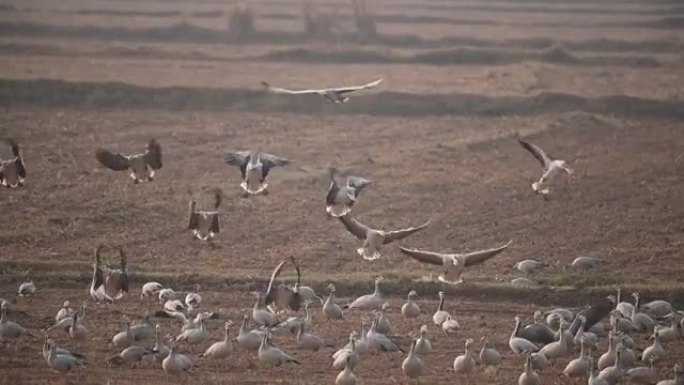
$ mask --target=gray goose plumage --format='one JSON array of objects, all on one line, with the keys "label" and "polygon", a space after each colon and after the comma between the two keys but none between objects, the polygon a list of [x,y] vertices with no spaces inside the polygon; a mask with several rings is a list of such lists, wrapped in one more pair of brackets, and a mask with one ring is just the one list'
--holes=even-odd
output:
[{"label": "gray goose plumage", "polygon": [[379,250],[381,246],[403,239],[429,226],[430,220],[419,226],[393,231],[387,231],[371,228],[361,223],[347,214],[338,218],[349,232],[359,239],[363,241],[363,246],[357,249],[357,253],[365,260],[376,260],[381,257]]},{"label": "gray goose plumage", "polygon": [[112,152],[102,148],[98,148],[95,152],[95,157],[101,164],[110,169],[116,171],[122,171],[129,170],[130,176],[136,184],[142,181],[151,181],[154,179],[155,171],[162,168],[162,150],[160,145],[154,137],[148,142],[145,153],[141,154],[127,155]]},{"label": "gray goose plumage", "polygon": [[261,84],[265,87],[266,91],[278,94],[299,95],[319,95],[329,102],[337,104],[340,103],[346,103],[350,98],[345,95],[360,90],[372,88],[382,83],[383,79],[377,79],[377,80],[358,86],[353,86],[332,88],[316,89],[294,90],[271,86],[268,82],[262,81]]},{"label": "gray goose plumage", "polygon": [[193,236],[198,239],[205,241],[213,239],[219,232],[219,209],[222,199],[222,192],[218,189],[214,191],[213,210],[196,210],[196,203],[194,200],[190,200],[189,205],[189,223],[188,227],[192,232]]},{"label": "gray goose plumage", "polygon": [[[444,272],[438,277],[439,281],[447,283],[463,283],[463,274],[466,268],[484,262],[505,250],[513,241],[510,241],[501,247],[490,249],[480,250],[468,253],[447,254],[400,247],[401,252],[421,262],[441,266],[444,268]],[[449,277],[456,275],[457,280],[454,280]]]},{"label": "gray goose plumage", "polygon": [[25,179],[27,175],[24,161],[18,144],[13,138],[9,138],[5,141],[10,145],[12,153],[12,158],[6,160],[0,159],[0,185],[10,188],[22,187]]},{"label": "gray goose plumage", "polygon": [[224,159],[227,164],[240,168],[241,176],[243,181],[240,186],[245,192],[245,196],[247,196],[261,193],[268,194],[267,188],[268,186],[267,177],[271,169],[284,166],[290,163],[290,160],[269,153],[248,151],[237,151],[239,152],[229,153],[224,156]]},{"label": "gray goose plumage", "polygon": [[542,165],[542,175],[539,180],[539,181],[532,183],[532,188],[535,193],[544,195],[545,197],[550,191],[550,185],[557,177],[560,171],[563,171],[570,175],[573,175],[573,170],[569,168],[564,160],[556,159],[551,159],[541,148],[518,137],[517,140],[520,145],[534,156]]},{"label": "gray goose plumage", "polygon": [[299,287],[301,276],[299,267],[294,257],[290,257],[290,261],[296,269],[297,279],[295,286],[291,288],[281,283],[276,288],[275,285],[276,281],[283,267],[288,261],[283,261],[273,270],[265,296],[265,306],[273,305],[277,308],[281,309],[286,307],[292,310],[297,311],[302,307],[303,300],[299,292]]},{"label": "gray goose plumage", "polygon": [[100,252],[103,247],[102,245],[98,245],[95,250],[93,268],[93,273],[89,289],[89,293],[94,301],[98,303],[112,303],[113,299],[106,293],[105,288],[105,280],[104,273],[101,267]]},{"label": "gray goose plumage", "polygon": [[344,175],[334,168],[330,168],[330,176],[331,182],[325,199],[326,203],[326,210],[327,214],[334,217],[338,217],[346,215],[350,212],[359,195],[364,188],[372,183],[372,181],[361,177],[349,175]]},{"label": "gray goose plumage", "polygon": [[114,299],[120,299],[129,291],[129,280],[127,270],[127,258],[123,248],[119,247],[118,251],[120,259],[120,267],[116,269],[108,268],[104,268],[105,278],[105,291]]}]

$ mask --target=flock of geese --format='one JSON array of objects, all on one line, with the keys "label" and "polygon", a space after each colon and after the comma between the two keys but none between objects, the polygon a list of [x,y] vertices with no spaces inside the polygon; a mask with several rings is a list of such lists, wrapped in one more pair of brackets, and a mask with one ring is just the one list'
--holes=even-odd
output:
[{"label": "flock of geese", "polygon": [[[358,366],[374,364],[373,355],[381,354],[404,355],[401,368],[408,381],[418,382],[431,365],[434,344],[452,345],[456,335],[463,333],[457,316],[445,310],[445,292],[439,292],[439,304],[431,319],[437,333],[431,336],[425,311],[413,289],[409,293],[399,312],[411,330],[398,330],[392,326],[391,306],[382,292],[382,277],[375,278],[375,290],[344,305],[336,304],[335,285],[329,284],[326,297],[318,295],[313,288],[301,284],[300,265],[292,256],[275,266],[265,292],[255,292],[255,302],[251,311],[241,315],[240,326],[235,339],[229,334],[234,324],[223,309],[204,311],[199,285],[185,295],[157,282],[147,282],[141,287],[140,301],[149,304],[158,302],[159,308],[150,310],[144,319],[132,322],[127,318],[121,321],[123,328],[110,339],[110,347],[115,351],[106,361],[106,365],[137,367],[150,364],[160,368],[168,375],[186,379],[200,362],[211,361],[218,373],[222,364],[238,354],[255,356],[261,364],[273,368],[285,365],[305,365],[308,355],[285,351],[273,341],[291,334],[297,350],[313,352],[330,349],[331,368],[340,371],[335,378],[335,385],[355,385],[362,382],[354,372]],[[582,381],[590,385],[612,385],[620,383],[671,385],[684,385],[684,366],[674,365],[674,379],[659,381],[656,367],[666,359],[668,345],[681,345],[684,338],[684,314],[662,300],[641,304],[639,294],[634,292],[635,303],[624,302],[619,288],[616,296],[610,296],[582,309],[554,309],[536,312],[527,324],[517,315],[508,343],[511,354],[524,357],[518,385],[541,385],[541,373],[554,361],[569,361],[560,376],[563,383]],[[329,188],[325,196],[325,214],[339,220],[347,231],[362,242],[356,253],[365,261],[378,260],[383,246],[406,238],[428,227],[430,220],[420,225],[397,230],[382,230],[365,225],[352,216],[352,209],[364,189],[373,184],[371,180],[331,168]],[[77,352],[88,345],[86,302],[75,310],[67,299],[55,315],[54,323],[42,330],[43,356],[47,366],[63,375],[86,364],[86,356]],[[119,247],[119,265],[109,267],[102,262],[103,245],[94,250],[92,279],[88,289],[90,296],[100,310],[125,299],[130,287],[126,253]],[[484,262],[501,253],[510,245],[511,241],[501,246],[464,253],[427,251],[399,246],[400,252],[422,263],[440,266],[439,281],[452,284],[460,283],[467,268]],[[226,164],[239,168],[244,195],[268,194],[268,177],[271,170],[288,165],[291,161],[278,155],[254,151],[236,151],[224,156]],[[162,167],[162,147],[156,139],[150,139],[143,154],[126,155],[100,148],[95,151],[95,158],[108,169],[127,172],[135,184],[151,181]],[[475,338],[465,337],[463,353],[454,358],[453,371],[467,381],[480,366],[488,375],[496,371],[506,357],[498,351],[503,347],[486,337],[481,337],[479,353]],[[0,342],[9,352],[12,344],[16,352],[22,337],[37,339],[36,335],[9,318],[14,313],[24,313],[20,308],[40,293],[32,280],[20,284],[15,297],[1,300]],[[194,240],[211,241],[220,233],[219,218],[222,192],[215,189],[210,207],[200,208],[196,201],[190,200],[188,227]],[[540,162],[543,175],[531,185],[533,191],[547,199],[553,184],[562,173],[574,173],[564,161],[549,156],[539,147],[517,136],[516,141]],[[361,329],[350,331],[347,345],[335,350],[335,342],[317,333],[311,308],[319,307],[324,321],[333,324],[347,321],[352,314],[361,314]],[[27,174],[22,152],[16,141],[9,139],[12,158],[0,161],[0,184],[9,188],[23,187]],[[264,85],[269,92],[292,95],[317,94],[332,103],[348,102],[348,93],[380,85],[381,79],[361,86],[298,91]],[[546,265],[544,261],[523,260],[514,267],[526,275],[532,275]],[[592,257],[579,257],[571,265],[587,270],[602,265],[605,261]],[[208,322],[223,322],[222,338],[211,343],[207,326]],[[297,272],[295,285],[284,284],[278,277],[288,264]],[[162,335],[162,325],[169,320],[178,324],[178,332]],[[607,351],[598,355],[599,342],[607,339]],[[69,346],[58,346],[58,339],[69,340]],[[402,336],[411,335],[410,341],[403,341]]]}]

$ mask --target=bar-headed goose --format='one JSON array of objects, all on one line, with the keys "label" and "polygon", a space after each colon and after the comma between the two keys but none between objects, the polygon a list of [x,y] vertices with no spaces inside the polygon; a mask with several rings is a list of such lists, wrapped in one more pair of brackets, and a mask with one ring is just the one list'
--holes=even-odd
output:
[{"label": "bar-headed goose", "polygon": [[623,378],[625,370],[623,368],[621,357],[623,349],[624,349],[622,345],[618,343],[617,347],[616,356],[614,364],[605,368],[599,373],[598,377],[604,379],[611,385],[617,384]]},{"label": "bar-headed goose", "polygon": [[136,184],[142,181],[151,181],[154,179],[155,171],[162,168],[162,150],[160,145],[154,137],[148,142],[145,153],[132,155],[123,155],[119,153],[115,153],[99,147],[95,152],[95,157],[101,164],[110,169],[116,171],[123,171],[128,170],[130,176]]},{"label": "bar-headed goose", "polygon": [[377,324],[376,329],[379,333],[386,334],[391,334],[392,328],[389,318],[386,314],[390,309],[390,303],[384,302],[380,310],[377,315]]},{"label": "bar-headed goose", "polygon": [[343,369],[349,358],[349,365],[353,368],[359,361],[359,355],[356,346],[356,332],[351,332],[349,338],[349,343],[344,347],[338,350],[332,355],[333,361],[331,368],[339,370]]},{"label": "bar-headed goose", "polygon": [[542,383],[540,378],[538,374],[533,370],[532,365],[532,358],[531,354],[527,354],[526,361],[524,365],[524,370],[521,374],[518,379],[518,385],[541,385]]},{"label": "bar-headed goose", "polygon": [[143,361],[147,356],[152,356],[156,354],[154,350],[140,346],[129,346],[118,353],[114,355],[109,357],[106,361],[108,366],[116,365],[117,366],[121,365],[126,364],[134,366],[139,363]]},{"label": "bar-headed goose", "polygon": [[168,345],[164,343],[161,337],[161,327],[158,323],[155,327],[155,344],[152,351],[155,351],[155,362],[159,363],[169,355],[170,349]]},{"label": "bar-headed goose", "polygon": [[295,311],[299,310],[303,302],[298,289],[300,278],[300,270],[293,257],[290,260],[297,272],[297,283],[293,289],[281,283],[277,284],[275,283],[284,266],[289,261],[281,261],[276,267],[272,273],[264,298],[264,306],[271,306],[275,305],[275,309],[280,309],[289,308]]},{"label": "bar-headed goose", "polygon": [[174,339],[175,343],[185,342],[191,346],[197,344],[202,343],[206,337],[206,333],[205,320],[201,318],[198,328],[187,329],[180,334]]},{"label": "bar-headed goose", "polygon": [[142,302],[145,298],[156,296],[163,288],[164,290],[163,285],[158,282],[154,281],[150,281],[142,285],[140,298]]},{"label": "bar-headed goose", "polygon": [[32,279],[28,278],[26,281],[20,284],[17,292],[17,296],[22,297],[29,297],[33,296],[36,291],[36,286]]},{"label": "bar-headed goose", "polygon": [[334,302],[335,287],[332,283],[327,286],[330,291],[323,305],[322,310],[327,319],[336,320],[344,319],[342,308]]},{"label": "bar-headed goose", "polygon": [[197,210],[196,201],[192,200],[189,201],[189,222],[188,229],[191,230],[193,236],[197,239],[205,241],[213,239],[220,231],[219,216],[219,210],[222,199],[222,193],[220,189],[216,189],[213,194],[213,204],[211,210]]},{"label": "bar-headed goose", "polygon": [[113,299],[106,293],[105,288],[105,276],[103,270],[101,266],[100,253],[103,246],[99,245],[95,248],[93,268],[93,273],[89,290],[89,293],[92,299],[97,303],[112,303]]},{"label": "bar-headed goose", "polygon": [[173,344],[170,349],[169,353],[166,358],[163,359],[162,364],[162,368],[167,375],[180,376],[191,369],[193,365],[189,357],[183,354],[177,353],[177,345]]},{"label": "bar-headed goose", "polygon": [[648,385],[653,385],[657,384],[658,380],[658,375],[654,367],[654,362],[651,360],[649,360],[649,366],[635,367],[629,369],[625,371],[625,377],[629,382],[633,384]]},{"label": "bar-headed goose", "polygon": [[240,186],[245,192],[246,196],[262,193],[267,194],[267,189],[268,185],[267,180],[268,175],[271,169],[288,165],[290,160],[271,154],[262,152],[246,151],[236,151],[238,152],[229,153],[224,156],[224,161],[228,164],[240,168],[241,176],[243,181]]},{"label": "bar-headed goose", "polygon": [[599,377],[598,375],[598,371],[595,364],[595,360],[593,356],[589,356],[589,363],[590,369],[589,374],[588,385],[609,385],[607,381],[604,379]]},{"label": "bar-headed goose", "polygon": [[533,319],[533,323],[526,326],[519,330],[517,336],[535,343],[547,344],[555,341],[555,333],[550,327],[543,322],[543,315],[541,311],[538,310],[534,312]]},{"label": "bar-headed goose", "polygon": [[588,345],[584,339],[579,341],[581,348],[579,357],[574,359],[568,363],[563,371],[564,375],[570,378],[579,377],[584,377],[589,372],[590,368],[590,364],[589,359],[587,353],[587,349]]},{"label": "bar-headed goose", "polygon": [[606,264],[607,262],[601,258],[595,257],[585,256],[581,256],[574,259],[570,266],[577,269],[583,270],[587,270],[596,269]]},{"label": "bar-headed goose", "polygon": [[420,358],[415,351],[416,341],[412,341],[407,357],[403,360],[402,365],[402,370],[404,374],[410,379],[415,379],[422,375],[424,370],[424,366],[423,362]]},{"label": "bar-headed goose", "polygon": [[7,307],[2,306],[0,312],[0,341],[12,341],[17,339],[23,335],[32,335],[28,331],[17,323],[9,320],[7,317]]},{"label": "bar-headed goose", "polygon": [[349,304],[344,306],[344,308],[352,310],[354,309],[363,310],[377,310],[381,308],[384,302],[383,296],[380,291],[380,283],[384,278],[379,276],[374,279],[374,293],[364,295],[359,297],[353,301]]},{"label": "bar-headed goose", "polygon": [[442,290],[438,293],[439,297],[439,305],[432,318],[435,325],[440,328],[449,315],[449,313],[444,310],[445,294]]},{"label": "bar-headed goose", "polygon": [[71,317],[74,311],[70,306],[70,301],[66,300],[67,301],[64,301],[63,305],[60,309],[55,316],[55,321],[58,323],[64,319]]},{"label": "bar-headed goose", "polygon": [[408,293],[406,302],[402,306],[401,311],[402,315],[406,318],[417,318],[420,314],[420,308],[416,301],[418,298],[418,293],[414,290],[412,290]]},{"label": "bar-headed goose", "polygon": [[662,346],[660,340],[660,332],[654,328],[653,337],[653,343],[643,351],[642,355],[641,360],[645,362],[651,361],[655,362],[659,360],[663,360],[665,358],[666,354],[665,350]]},{"label": "bar-headed goose", "polygon": [[527,275],[530,275],[548,265],[545,261],[538,261],[529,259],[521,261],[515,263],[514,268],[515,269]]},{"label": "bar-headed goose", "polygon": [[155,338],[155,332],[156,326],[150,319],[148,314],[143,321],[130,326],[130,331],[133,335],[135,341],[150,339]]},{"label": "bar-headed goose", "polygon": [[497,248],[482,250],[466,253],[447,254],[399,247],[402,252],[421,262],[444,267],[443,273],[437,278],[442,282],[455,284],[463,282],[463,274],[467,267],[482,263],[505,250],[513,241],[510,241],[504,245]]},{"label": "bar-headed goose", "polygon": [[349,175],[344,175],[334,168],[330,168],[330,175],[331,183],[325,198],[326,204],[326,210],[327,214],[334,217],[338,217],[346,215],[350,212],[359,195],[364,188],[373,183],[370,180],[360,177]]},{"label": "bar-headed goose", "polygon": [[648,314],[654,318],[659,319],[663,318],[667,316],[671,313],[673,309],[672,305],[668,302],[663,300],[655,300],[642,305],[641,304],[641,309]]},{"label": "bar-headed goose", "polygon": [[416,340],[415,352],[419,354],[426,354],[432,352],[432,345],[427,337],[428,327],[427,325],[422,325],[420,329],[419,336]]},{"label": "bar-headed goose", "polygon": [[43,357],[47,360],[51,349],[54,345],[56,354],[67,355],[83,360],[85,360],[85,356],[79,353],[69,351],[69,350],[59,347],[54,340],[51,339],[46,335],[44,339],[43,350],[42,348]]},{"label": "bar-headed goose", "polygon": [[251,330],[248,328],[249,316],[247,314],[243,316],[243,320],[236,339],[240,347],[249,350],[258,350],[262,339],[265,334],[265,331],[255,329]]},{"label": "bar-headed goose", "polygon": [[71,339],[76,347],[77,349],[81,342],[85,341],[87,337],[87,330],[85,326],[82,322],[79,322],[79,317],[78,313],[74,313],[72,318],[74,319],[68,327],[68,332]]},{"label": "bar-headed goose", "polygon": [[346,94],[366,89],[372,88],[382,83],[383,79],[381,78],[366,84],[356,86],[352,86],[332,88],[316,89],[294,90],[271,86],[270,84],[264,81],[261,82],[266,91],[277,94],[298,95],[319,95],[327,101],[335,104],[347,102],[349,99]]},{"label": "bar-headed goose", "polygon": [[661,381],[656,384],[658,385],[680,385],[684,384],[684,367],[678,364],[674,364],[674,379],[664,380]]},{"label": "bar-headed goose", "polygon": [[382,246],[405,238],[417,232],[426,228],[430,224],[430,220],[419,226],[393,231],[387,231],[371,228],[361,223],[348,215],[337,217],[349,232],[359,239],[363,241],[363,246],[357,249],[357,253],[365,260],[377,260],[381,256],[379,251]]},{"label": "bar-headed goose", "polygon": [[655,325],[654,328],[658,331],[661,342],[669,342],[681,339],[683,337],[681,328],[680,321],[677,317],[677,313],[673,312],[666,317],[670,324],[669,326]]},{"label": "bar-headed goose", "polygon": [[279,324],[280,322],[277,318],[277,316],[262,305],[262,301],[263,295],[259,292],[255,292],[256,300],[252,312],[252,318],[254,322],[261,326],[273,327]]},{"label": "bar-headed goose", "polygon": [[229,328],[233,325],[232,320],[224,323],[224,339],[213,343],[211,346],[206,349],[204,353],[199,356],[202,358],[208,358],[214,360],[216,364],[216,369],[218,373],[218,361],[226,358],[232,353],[233,349],[232,343],[229,337]]},{"label": "bar-headed goose", "polygon": [[294,363],[299,365],[300,362],[269,342],[269,331],[267,329],[262,338],[258,351],[258,357],[261,362],[272,367],[278,367],[287,363]]},{"label": "bar-headed goose", "polygon": [[124,349],[132,345],[135,340],[134,336],[130,329],[130,321],[126,321],[124,330],[114,335],[111,340],[111,344],[115,347],[120,349]]},{"label": "bar-headed goose", "polygon": [[616,302],[615,310],[619,311],[622,315],[627,318],[631,318],[632,314],[634,311],[634,305],[628,302],[622,301],[622,291],[619,286],[617,289],[617,294],[615,302]]},{"label": "bar-headed goose", "polygon": [[196,283],[194,292],[190,292],[186,294],[185,301],[189,313],[194,309],[199,308],[200,305],[202,301],[202,297],[199,293],[200,285]]},{"label": "bar-headed goose", "polygon": [[453,319],[451,315],[448,315],[444,322],[442,324],[441,328],[445,335],[454,334],[460,329],[460,325],[458,321],[454,319]]},{"label": "bar-headed goose", "polygon": [[104,285],[106,293],[114,299],[120,299],[129,291],[129,281],[127,269],[127,257],[122,247],[118,247],[118,251],[120,259],[120,267],[115,269],[104,267],[105,283]]},{"label": "bar-headed goose", "polygon": [[476,357],[473,351],[474,340],[472,338],[468,338],[465,342],[465,350],[464,354],[458,356],[454,359],[453,364],[454,371],[459,374],[468,374],[472,371],[476,364]]},{"label": "bar-headed goose", "polygon": [[485,371],[496,371],[498,367],[501,363],[501,355],[496,349],[495,345],[489,341],[483,336],[481,340],[483,344],[479,354],[479,360],[481,365],[485,366]]},{"label": "bar-headed goose", "polygon": [[559,358],[571,352],[570,346],[568,343],[566,331],[567,327],[564,323],[561,323],[559,331],[560,336],[558,340],[548,344],[542,347],[539,352],[545,355],[549,359],[554,359]]},{"label": "bar-headed goose", "polygon": [[656,322],[650,316],[645,313],[641,311],[640,304],[640,294],[636,292],[632,294],[635,299],[634,310],[632,314],[631,320],[634,325],[638,331],[645,332],[651,332],[656,324]]},{"label": "bar-headed goose", "polygon": [[337,376],[335,381],[335,385],[357,385],[357,378],[352,371],[351,358],[349,355],[346,359],[344,368]]},{"label": "bar-headed goose", "polygon": [[306,327],[304,323],[300,323],[298,329],[295,340],[297,345],[300,349],[312,351],[317,351],[323,348],[334,348],[334,345],[325,341],[324,339],[314,334],[310,333],[306,331]]},{"label": "bar-headed goose", "polygon": [[519,355],[523,354],[527,354],[539,351],[539,348],[535,344],[528,340],[517,336],[522,321],[520,316],[515,316],[515,327],[509,339],[509,346],[511,350],[515,353]]},{"label": "bar-headed goose", "polygon": [[571,176],[574,171],[569,168],[564,160],[556,159],[551,159],[541,148],[518,137],[517,140],[520,145],[534,156],[542,165],[542,175],[539,181],[532,183],[532,188],[535,193],[544,195],[545,197],[550,191],[550,186],[562,170]]},{"label": "bar-headed goose", "polygon": [[366,334],[366,339],[368,343],[369,350],[374,351],[383,351],[387,352],[400,351],[404,354],[406,352],[391,339],[387,336],[377,331],[377,317],[372,323],[370,328]]},{"label": "bar-headed goose", "polygon": [[12,158],[5,160],[0,158],[0,185],[10,188],[22,187],[25,179],[27,175],[22,153],[18,144],[14,139],[10,138],[5,141],[10,145],[12,153]]},{"label": "bar-headed goose", "polygon": [[76,357],[72,355],[61,354],[57,354],[57,348],[55,344],[50,347],[49,353],[47,359],[47,363],[50,368],[54,370],[63,374],[67,373],[74,368],[79,367],[83,367],[84,363],[83,359]]}]

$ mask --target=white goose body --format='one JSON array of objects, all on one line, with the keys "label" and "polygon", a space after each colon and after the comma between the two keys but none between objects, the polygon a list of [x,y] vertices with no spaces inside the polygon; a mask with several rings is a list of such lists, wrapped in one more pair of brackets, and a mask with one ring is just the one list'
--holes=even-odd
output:
[{"label": "white goose body", "polygon": [[329,294],[323,304],[322,310],[327,319],[332,320],[337,320],[344,319],[344,315],[341,307],[334,302],[334,296],[335,288],[333,284],[330,284],[328,287],[330,291]]},{"label": "white goose body", "polygon": [[521,319],[518,315],[515,318],[516,325],[509,339],[509,346],[511,350],[515,353],[519,355],[527,353],[531,353],[539,351],[538,347],[530,341],[523,338],[517,337],[518,329],[519,331],[521,323]]},{"label": "white goose body", "polygon": [[445,320],[449,317],[449,313],[443,309],[445,300],[445,293],[440,290],[439,295],[440,301],[437,309],[433,315],[433,322],[436,326],[441,328]]},{"label": "white goose body", "polygon": [[415,353],[420,354],[426,354],[432,352],[432,345],[427,336],[428,329],[427,325],[422,325],[420,331],[420,335],[416,340]]},{"label": "white goose body", "polygon": [[301,363],[291,356],[285,353],[280,349],[274,346],[268,341],[269,334],[267,331],[262,338],[262,340],[258,350],[258,357],[261,362],[269,366],[274,367],[278,367],[282,365],[288,363],[292,363],[299,364]]},{"label": "white goose body", "polygon": [[415,290],[411,290],[408,295],[406,302],[402,306],[401,310],[402,314],[405,318],[417,318],[420,314],[420,308],[416,301],[418,295]]},{"label": "white goose body", "polygon": [[238,345],[242,348],[249,350],[258,350],[265,332],[260,330],[248,330],[248,323],[249,317],[245,315],[238,334],[237,339]]},{"label": "white goose body", "polygon": [[473,340],[468,338],[465,343],[465,353],[456,357],[453,363],[453,367],[456,373],[468,373],[472,371],[475,366],[476,362],[474,353],[472,351]]},{"label": "white goose body", "polygon": [[407,377],[411,379],[418,378],[423,373],[424,369],[424,365],[422,361],[415,352],[415,346],[417,342],[413,341],[410,348],[408,355],[403,361],[401,366],[403,372]]},{"label": "white goose body", "polygon": [[227,358],[231,354],[233,350],[232,342],[229,337],[229,329],[232,324],[231,322],[226,322],[224,326],[224,339],[220,341],[215,342],[209,347],[205,351],[200,357],[213,359],[218,360]]},{"label": "white goose body", "polygon": [[189,357],[183,354],[176,353],[177,348],[174,344],[171,348],[169,353],[166,358],[163,359],[162,364],[162,368],[164,372],[170,375],[180,375],[185,372],[189,371],[193,367],[192,362]]},{"label": "white goose body", "polygon": [[382,277],[377,277],[374,282],[374,293],[365,295],[359,297],[349,304],[347,308],[351,310],[353,309],[364,310],[380,310],[384,302],[383,296],[381,294],[379,285],[382,280]]}]

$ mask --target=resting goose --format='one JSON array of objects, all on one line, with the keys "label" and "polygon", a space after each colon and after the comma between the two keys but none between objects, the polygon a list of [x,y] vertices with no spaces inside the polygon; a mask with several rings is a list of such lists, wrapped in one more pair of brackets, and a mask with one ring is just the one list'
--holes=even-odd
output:
[{"label": "resting goose", "polygon": [[14,139],[10,138],[5,141],[10,145],[13,158],[5,160],[0,159],[0,185],[10,188],[22,187],[25,179],[27,175],[24,161],[18,144]]},{"label": "resting goose", "polygon": [[349,304],[344,307],[346,309],[371,310],[377,310],[381,308],[384,302],[383,297],[380,291],[380,282],[384,279],[381,277],[376,277],[374,281],[374,292],[371,294],[367,294],[359,297]]},{"label": "resting goose", "polygon": [[361,223],[348,215],[337,217],[349,232],[359,239],[363,241],[362,247],[357,249],[358,254],[364,259],[369,261],[376,260],[381,257],[379,250],[382,246],[405,238],[425,228],[430,224],[430,220],[423,224],[417,227],[413,227],[394,231],[385,231],[371,228]]},{"label": "resting goose", "polygon": [[547,266],[547,263],[543,261],[539,261],[528,259],[529,260],[518,261],[514,266],[514,268],[523,273],[527,275],[530,275],[543,267]]},{"label": "resting goose", "polygon": [[222,199],[222,190],[216,189],[213,196],[214,197],[213,208],[210,210],[197,210],[195,200],[189,200],[189,220],[188,229],[191,230],[193,237],[205,241],[213,239],[220,231],[219,220],[219,209]]},{"label": "resting goose", "polygon": [[663,318],[667,316],[671,313],[673,309],[672,305],[668,302],[663,300],[655,300],[642,305],[641,304],[641,309],[646,313],[657,319]]},{"label": "resting goose", "polygon": [[684,367],[678,364],[674,364],[674,379],[667,380],[663,380],[657,383],[657,385],[683,385],[684,383]]},{"label": "resting goose", "polygon": [[277,94],[300,95],[319,95],[329,102],[337,104],[346,102],[350,99],[345,95],[347,94],[361,90],[372,88],[382,83],[383,79],[378,79],[366,84],[354,86],[318,89],[292,90],[273,86],[263,80],[261,83],[266,91]]},{"label": "resting goose", "polygon": [[72,355],[61,354],[57,354],[57,347],[53,344],[50,348],[47,359],[47,363],[50,368],[60,373],[64,374],[68,372],[72,369],[78,367],[84,367],[84,363],[82,358],[79,358]]},{"label": "resting goose", "polygon": [[420,314],[420,307],[416,302],[418,295],[415,290],[412,290],[408,293],[406,302],[402,306],[401,311],[403,316],[408,319],[418,317]]},{"label": "resting goose", "polygon": [[59,323],[61,321],[64,319],[71,317],[74,311],[70,306],[70,301],[66,300],[63,304],[62,308],[60,308],[60,309],[55,316],[55,322]]},{"label": "resting goose", "polygon": [[550,185],[557,177],[560,171],[563,171],[572,176],[573,172],[574,171],[569,168],[564,160],[552,159],[539,147],[526,141],[525,141],[518,137],[517,140],[520,145],[534,156],[542,165],[542,175],[539,181],[532,183],[532,188],[535,193],[544,195],[545,197],[550,191]]},{"label": "resting goose", "polygon": [[457,320],[453,319],[451,315],[448,315],[442,324],[441,327],[445,335],[453,334],[457,332],[460,328],[460,325]]},{"label": "resting goose", "polygon": [[101,164],[110,169],[116,171],[122,171],[129,170],[130,176],[136,184],[142,181],[151,181],[154,179],[155,171],[162,168],[162,150],[160,145],[156,139],[151,139],[148,143],[145,153],[132,155],[123,155],[119,153],[114,153],[102,148],[98,148],[95,152],[95,157]]},{"label": "resting goose", "polygon": [[287,363],[294,363],[299,365],[300,362],[280,349],[273,345],[269,341],[269,331],[267,329],[262,338],[258,351],[258,357],[261,362],[272,367],[278,367]]},{"label": "resting goose", "polygon": [[154,281],[150,281],[142,285],[140,298],[142,302],[145,298],[156,296],[163,288],[163,286],[158,282]]},{"label": "resting goose", "polygon": [[524,365],[524,369],[523,373],[519,376],[518,381],[518,385],[542,385],[539,375],[533,370],[532,365],[532,356],[528,353],[526,361]]},{"label": "resting goose", "polygon": [[415,379],[419,377],[423,373],[424,369],[424,365],[422,361],[415,351],[416,341],[412,341],[409,352],[407,357],[403,360],[402,365],[402,370],[404,374],[410,379]]},{"label": "resting goose", "polygon": [[334,302],[335,287],[332,283],[328,285],[328,289],[330,290],[329,294],[325,301],[323,305],[322,310],[327,319],[336,320],[344,319],[342,308]]},{"label": "resting goose", "polygon": [[654,367],[654,362],[651,360],[649,360],[649,367],[637,367],[629,369],[625,372],[625,376],[628,381],[633,384],[648,385],[656,385],[658,382],[658,375]]},{"label": "resting goose", "polygon": [[160,302],[164,303],[169,300],[175,299],[177,293],[171,288],[164,288],[159,291],[158,297]]},{"label": "resting goose", "polygon": [[134,366],[139,363],[148,356],[152,356],[155,354],[154,350],[140,346],[131,346],[122,350],[121,352],[109,357],[106,361],[108,366],[115,365],[121,365],[125,363]]},{"label": "resting goose", "polygon": [[20,284],[17,292],[17,296],[22,297],[28,297],[33,296],[36,291],[36,286],[34,282],[30,278],[24,282]]},{"label": "resting goose", "polygon": [[267,177],[271,169],[284,166],[289,164],[290,160],[268,153],[248,151],[237,151],[239,152],[229,153],[223,157],[227,164],[240,168],[241,176],[243,181],[240,186],[245,192],[245,196],[247,196],[261,193],[268,194],[267,188],[268,186]]},{"label": "resting goose", "polygon": [[330,173],[331,183],[325,198],[326,206],[326,213],[331,216],[336,217],[340,217],[348,214],[351,210],[359,195],[364,188],[373,182],[369,180],[361,177],[341,174],[336,168],[331,168]]},{"label": "resting goose", "polygon": [[582,256],[574,259],[570,266],[578,269],[585,270],[595,269],[600,267],[606,264],[606,261],[600,258],[594,257]]},{"label": "resting goose", "polygon": [[438,277],[439,281],[447,283],[455,284],[463,282],[463,274],[466,268],[478,264],[482,263],[505,250],[513,241],[509,241],[506,245],[496,248],[476,251],[467,253],[445,254],[415,249],[410,249],[399,246],[401,252],[421,262],[441,266],[444,268],[444,272]]}]

